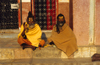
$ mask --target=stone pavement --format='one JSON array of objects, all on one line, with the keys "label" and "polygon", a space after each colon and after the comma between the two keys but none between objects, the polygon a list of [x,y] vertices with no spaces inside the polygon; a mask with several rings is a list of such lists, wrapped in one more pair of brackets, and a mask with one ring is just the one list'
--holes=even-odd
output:
[{"label": "stone pavement", "polygon": [[3,48],[19,48],[20,47],[18,43],[17,42],[17,38],[0,38],[0,49]]},{"label": "stone pavement", "polygon": [[[8,32],[0,31],[0,65],[100,65],[100,62],[92,62],[91,60],[91,56],[95,53],[100,53],[100,46],[78,46],[78,50],[75,54],[74,52],[74,55],[72,59],[67,59],[69,58],[65,55],[67,54],[65,54],[55,46],[50,46],[42,48],[41,49],[40,51],[38,47],[35,51],[32,51],[32,49],[28,48],[24,50],[23,50],[17,42],[17,39],[18,31],[15,30],[14,32],[10,31]],[[45,39],[46,43],[47,44],[48,44],[47,39],[46,41],[47,37],[49,37],[51,33],[51,31],[47,32],[43,31],[42,39]]]},{"label": "stone pavement", "polygon": [[[34,51],[31,50],[33,49],[28,48],[24,50],[23,50],[17,42],[17,38],[0,38],[0,59],[18,59],[33,58],[67,58],[66,54],[65,54],[60,50],[57,48],[55,47],[57,46],[50,46],[42,48],[41,49],[40,51],[38,48]],[[100,46],[78,46],[78,50],[75,54],[74,52],[74,57],[72,58],[91,58],[91,56],[95,53],[100,53]],[[46,44],[48,43],[47,41]]]},{"label": "stone pavement", "polygon": [[13,59],[9,60],[0,60],[0,65],[100,65],[100,62],[99,61],[93,62],[92,63],[90,58],[86,58],[80,59],[81,58],[71,59],[36,59],[32,58],[34,59],[17,59],[11,60]]}]

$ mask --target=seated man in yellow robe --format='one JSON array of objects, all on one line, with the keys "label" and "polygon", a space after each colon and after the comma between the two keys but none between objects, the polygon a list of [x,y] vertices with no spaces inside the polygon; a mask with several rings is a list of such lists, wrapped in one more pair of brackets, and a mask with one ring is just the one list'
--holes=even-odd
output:
[{"label": "seated man in yellow robe", "polygon": [[64,52],[65,52],[65,54],[69,57],[76,51],[77,51],[78,48],[77,47],[76,38],[73,32],[67,24],[66,24],[64,16],[61,14],[60,13],[57,17],[57,23],[58,24],[54,25],[51,36],[48,38],[49,43],[51,44],[55,44],[57,47],[58,48]]},{"label": "seated man in yellow robe", "polygon": [[34,21],[34,17],[31,12],[28,13],[27,22],[23,23],[21,26],[21,30],[19,34],[18,35],[18,42],[20,45],[20,47],[21,45],[23,49],[28,48],[32,48],[32,50],[35,50],[36,47],[39,47],[44,45],[45,43],[45,41],[41,39],[41,37],[42,33],[40,28],[38,24]]}]

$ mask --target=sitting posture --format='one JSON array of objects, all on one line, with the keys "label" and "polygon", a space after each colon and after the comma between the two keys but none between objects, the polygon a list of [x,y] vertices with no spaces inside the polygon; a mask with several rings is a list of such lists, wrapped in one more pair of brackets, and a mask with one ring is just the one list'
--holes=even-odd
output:
[{"label": "sitting posture", "polygon": [[36,24],[35,20],[34,22],[34,17],[31,12],[28,13],[27,22],[23,23],[21,26],[21,30],[19,34],[18,35],[18,42],[20,45],[20,47],[21,45],[23,49],[28,48],[32,48],[32,50],[35,50],[36,47],[39,47],[40,49],[40,46],[44,46],[45,42],[45,41],[41,39],[41,37],[42,33],[40,28],[38,24]]},{"label": "sitting posture", "polygon": [[60,13],[57,17],[57,23],[58,24],[54,25],[51,36],[48,38],[49,43],[51,44],[55,44],[57,47],[58,48],[64,52],[65,52],[68,57],[72,55],[75,51],[77,51],[78,48],[77,47],[76,38],[73,32],[67,24],[66,24],[64,16],[61,14]]}]

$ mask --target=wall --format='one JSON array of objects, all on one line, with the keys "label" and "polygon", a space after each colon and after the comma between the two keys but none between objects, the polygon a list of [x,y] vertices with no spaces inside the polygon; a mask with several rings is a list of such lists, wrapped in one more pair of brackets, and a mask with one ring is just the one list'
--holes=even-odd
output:
[{"label": "wall", "polygon": [[73,0],[73,29],[77,39],[77,42],[79,46],[82,45],[88,45],[89,35],[89,0]]},{"label": "wall", "polygon": [[[64,14],[67,24],[69,24],[69,0],[59,0],[58,3],[59,9],[58,7],[59,11],[58,9],[58,15],[60,13]],[[31,6],[30,0],[22,0],[22,22],[25,22],[29,11],[32,9],[30,8]]]},{"label": "wall", "polygon": [[31,11],[31,5],[30,0],[22,0],[22,24],[24,21],[25,23],[28,15],[28,12]]},{"label": "wall", "polygon": [[62,13],[65,17],[66,23],[69,24],[69,0],[59,0],[58,5],[59,9],[58,7],[58,14]]},{"label": "wall", "polygon": [[93,45],[100,45],[100,37],[99,39],[100,35],[100,16],[99,18],[100,14],[100,0],[73,0],[73,30],[76,36],[77,40],[78,46],[82,46]]},{"label": "wall", "polygon": [[95,45],[100,45],[100,0],[95,0]]},{"label": "wall", "polygon": [[[78,46],[82,46],[93,45],[100,45],[100,37],[99,39],[100,35],[100,24],[99,26],[100,22],[100,16],[99,18],[100,12],[100,0],[72,0],[73,2],[72,1],[73,5],[73,13],[72,11],[73,15],[73,30],[77,39],[77,42]],[[71,0],[58,0],[58,8],[59,6],[58,10],[58,14],[60,13],[64,14],[67,24],[69,24],[69,1]],[[30,4],[30,0],[23,0],[22,5],[22,21],[25,22],[27,17],[28,13],[30,10],[31,5]],[[95,4],[92,4],[93,3]]]}]

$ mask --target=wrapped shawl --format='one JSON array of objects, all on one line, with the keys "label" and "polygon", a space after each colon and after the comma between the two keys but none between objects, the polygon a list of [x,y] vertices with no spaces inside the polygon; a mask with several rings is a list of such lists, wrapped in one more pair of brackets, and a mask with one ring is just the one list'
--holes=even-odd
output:
[{"label": "wrapped shawl", "polygon": [[62,29],[60,29],[60,33],[58,34],[56,31],[56,24],[53,28],[52,33],[50,37],[48,39],[49,42],[52,42],[53,41],[56,46],[67,54],[68,57],[72,54],[77,50],[77,45],[75,36],[73,32],[67,24],[65,23],[62,27]]},{"label": "wrapped shawl", "polygon": [[[35,24],[34,28],[30,29],[27,31],[25,31],[25,34],[27,38],[32,44],[33,46],[38,47],[39,45],[40,40],[41,42],[41,37],[42,33],[40,28],[38,24]],[[21,30],[19,34],[18,33],[18,38],[23,36],[20,34],[22,33],[24,29],[23,24],[21,27]],[[27,23],[26,22],[26,24],[27,24]]]}]

